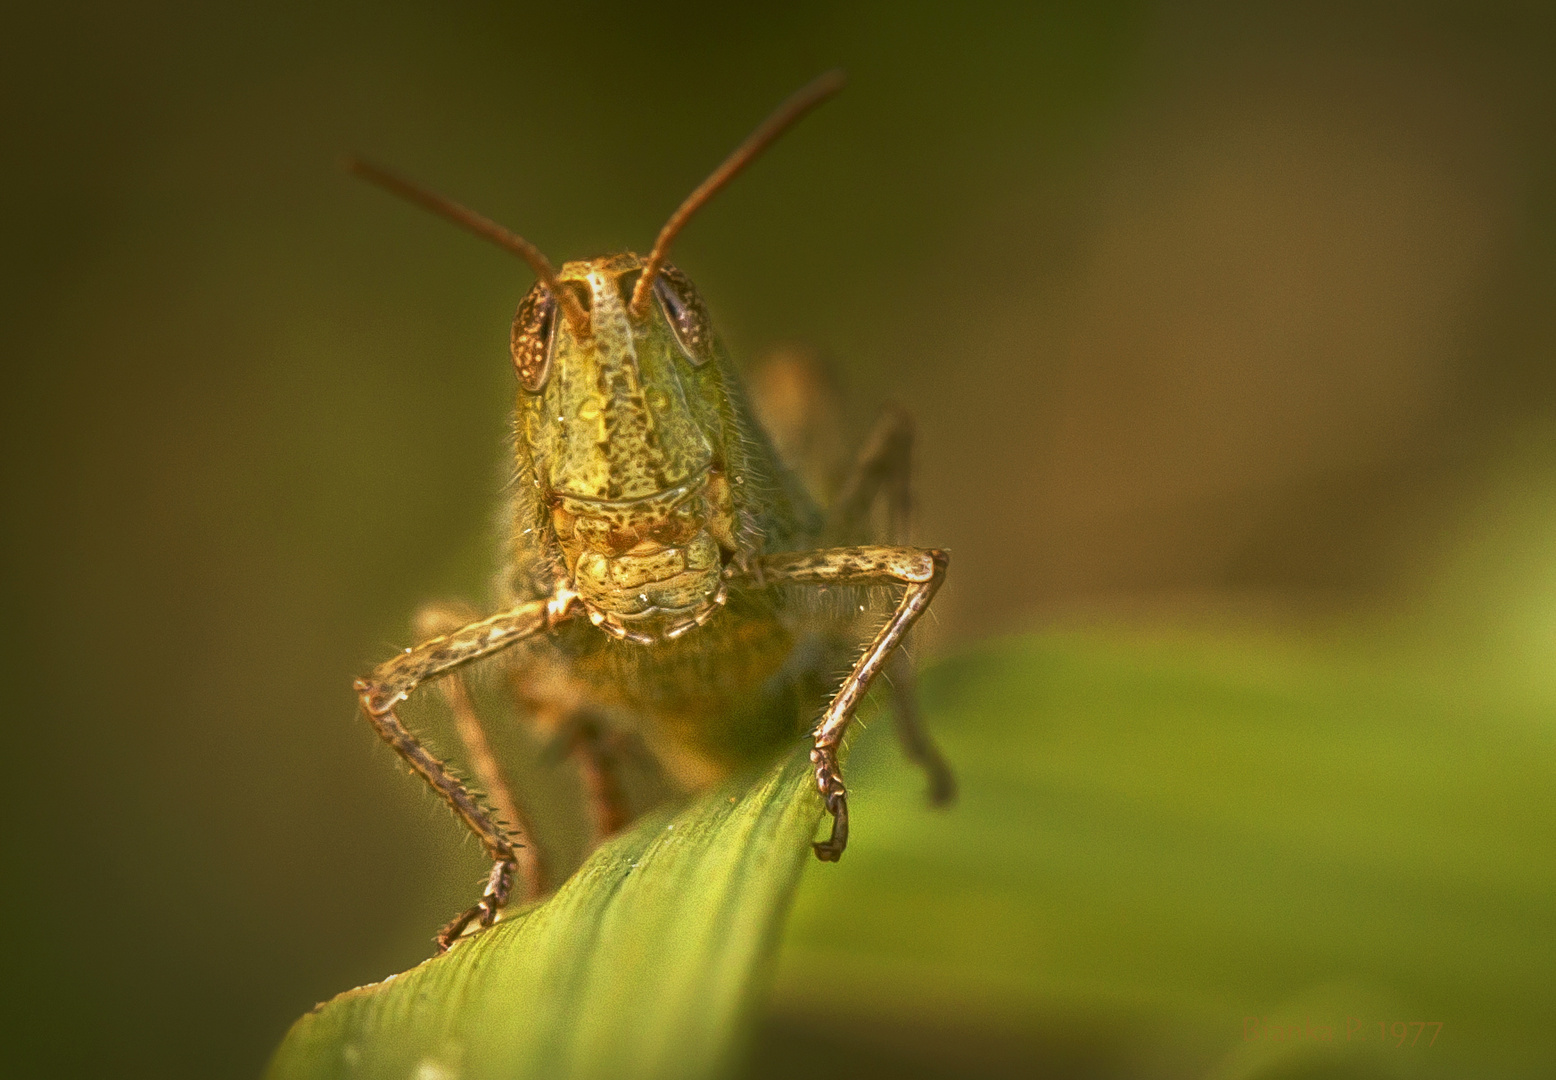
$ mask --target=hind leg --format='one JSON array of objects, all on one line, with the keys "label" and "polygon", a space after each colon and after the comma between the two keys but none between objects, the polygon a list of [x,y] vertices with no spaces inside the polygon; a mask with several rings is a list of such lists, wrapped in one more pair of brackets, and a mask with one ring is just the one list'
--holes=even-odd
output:
[{"label": "hind leg", "polygon": [[912,492],[912,458],[915,433],[911,416],[899,406],[888,406],[873,426],[843,482],[828,515],[829,540],[837,544],[858,543],[873,539],[872,515],[877,499],[884,499],[886,507],[885,541],[893,546],[905,546],[911,542],[913,501]]},{"label": "hind leg", "polygon": [[792,344],[770,349],[754,366],[747,383],[754,412],[784,462],[802,481],[818,504],[826,505],[833,501],[849,462],[838,390],[829,366],[815,350]]}]

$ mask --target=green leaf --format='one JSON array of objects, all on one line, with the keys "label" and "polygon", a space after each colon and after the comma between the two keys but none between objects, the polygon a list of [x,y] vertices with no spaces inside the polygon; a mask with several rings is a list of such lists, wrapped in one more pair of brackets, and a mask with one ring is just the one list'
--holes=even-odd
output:
[{"label": "green leaf", "polygon": [[[751,1065],[765,1075],[820,1075],[871,1039],[890,1038],[891,1076],[940,1061],[943,1076],[975,1073],[981,1047],[1018,1047],[1033,1060],[1091,1042],[1087,1072],[1110,1073],[1122,1057],[1181,1062],[1160,1075],[1230,1078],[1300,1075],[1305,1057],[1345,1054],[1353,1075],[1552,1075],[1547,1004],[1556,996],[1556,946],[1549,900],[1556,892],[1556,749],[1549,702],[1448,678],[1421,660],[1382,663],[1273,642],[1053,635],[990,642],[926,670],[919,686],[927,720],[959,773],[962,801],[947,814],[924,807],[922,774],[904,762],[886,723],[876,722],[853,745],[848,769],[855,829],[843,864],[805,875],[777,969],[776,1018]],[[803,748],[749,790],[732,788],[649,820],[596,853],[554,898],[396,979],[344,995],[298,1022],[272,1064],[271,1077],[703,1077],[729,1068],[766,987],[774,946],[820,814]],[[1443,1022],[1438,1043],[1401,1049],[1372,1036],[1379,1022]]]},{"label": "green leaf", "polygon": [[[1281,1054],[1384,1055],[1386,1076],[1556,1076],[1549,1007],[1556,998],[1556,750],[1551,707],[1495,684],[1455,682],[1422,658],[1254,638],[1147,637],[1052,634],[987,643],[925,671],[920,692],[928,722],[958,771],[962,799],[950,813],[930,812],[885,723],[872,726],[854,745],[848,766],[855,828],[841,874],[807,874],[788,925],[773,1000],[783,1036],[761,1046],[766,1076],[784,1075],[817,1050],[803,1038],[846,1010],[853,1036],[887,1045],[893,1064],[940,1060],[945,1075],[972,1075],[979,1047],[1003,1047],[1030,1063],[1059,1052],[1069,1073],[1114,1075],[1121,1056],[1182,1063],[1147,1076],[1294,1076]],[[1435,1045],[1384,1046],[1377,1022],[1443,1022]],[[1359,1060],[1347,1075],[1379,1074]]]},{"label": "green leaf", "polygon": [[760,998],[784,916],[805,863],[822,806],[812,787],[806,747],[758,778],[711,792],[678,812],[660,811],[596,851],[555,895],[401,975],[342,994],[296,1022],[269,1065],[269,1078],[401,1077],[416,1080],[546,1077],[703,1077],[727,1070],[746,1019]]}]

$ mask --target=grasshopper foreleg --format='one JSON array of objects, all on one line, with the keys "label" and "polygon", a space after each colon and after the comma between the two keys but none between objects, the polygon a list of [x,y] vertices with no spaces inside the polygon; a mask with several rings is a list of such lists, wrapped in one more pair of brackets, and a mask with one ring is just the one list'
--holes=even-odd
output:
[{"label": "grasshopper foreleg", "polygon": [[355,682],[362,710],[380,736],[445,800],[478,838],[495,864],[481,901],[447,925],[438,935],[439,952],[445,950],[472,920],[490,926],[510,895],[520,841],[510,835],[484,808],[470,790],[416,739],[397,718],[394,707],[424,682],[467,663],[491,655],[555,626],[575,613],[577,598],[572,592],[560,592],[549,600],[535,601],[424,642],[379,666],[371,675]]},{"label": "grasshopper foreleg", "polygon": [[902,547],[864,546],[772,554],[758,560],[762,578],[769,583],[860,585],[899,583],[908,586],[894,613],[857,660],[813,732],[812,760],[818,789],[833,820],[830,838],[812,845],[822,861],[836,861],[846,847],[848,832],[847,793],[837,756],[842,737],[876,675],[884,667],[908,630],[924,611],[943,582],[950,558],[943,550]]},{"label": "grasshopper foreleg", "polygon": [[[879,417],[861,448],[829,514],[829,537],[835,542],[849,542],[869,536],[871,512],[878,497],[886,501],[887,535],[891,544],[901,546],[910,544],[913,506],[912,471],[914,428],[911,416],[903,409],[891,405]],[[914,669],[904,653],[899,651],[892,656],[885,673],[891,686],[895,727],[905,755],[923,769],[928,779],[928,801],[933,805],[946,805],[955,798],[956,788],[953,772],[923,723],[917,706]]]},{"label": "grasshopper foreleg", "polygon": [[[533,899],[545,893],[547,870],[541,847],[532,842],[533,830],[527,817],[516,800],[487,738],[486,730],[462,672],[455,671],[437,680],[436,684],[451,712],[455,728],[479,788],[501,822],[507,822],[517,842],[514,846],[522,900]],[[417,613],[414,624],[418,636],[424,640],[447,636],[478,620],[477,612],[463,604],[441,603],[426,606]]]}]

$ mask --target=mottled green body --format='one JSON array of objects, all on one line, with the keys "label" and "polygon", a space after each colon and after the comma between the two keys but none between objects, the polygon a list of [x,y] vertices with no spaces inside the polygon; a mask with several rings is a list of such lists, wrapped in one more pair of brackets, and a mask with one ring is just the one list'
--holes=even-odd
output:
[{"label": "mottled green body", "polygon": [[643,260],[626,254],[564,264],[557,278],[590,310],[591,334],[581,337],[561,318],[534,319],[533,305],[547,300],[541,286],[525,300],[515,321],[515,358],[539,355],[540,374],[521,382],[516,413],[514,482],[502,605],[552,596],[559,582],[570,582],[590,614],[516,651],[516,664],[555,669],[532,685],[567,684],[581,699],[615,705],[683,780],[700,784],[809,730],[833,678],[847,665],[842,643],[804,624],[807,609],[791,606],[785,589],[725,583],[725,567],[747,565],[758,553],[812,548],[821,540],[822,515],[755,423],[741,383],[689,280],[669,267],[643,320],[633,320],[626,306]]}]

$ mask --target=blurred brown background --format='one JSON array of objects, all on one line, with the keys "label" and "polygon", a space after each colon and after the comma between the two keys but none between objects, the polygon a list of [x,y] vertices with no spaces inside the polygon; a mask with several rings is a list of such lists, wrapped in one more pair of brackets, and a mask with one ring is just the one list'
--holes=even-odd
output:
[{"label": "blurred brown background", "polygon": [[939,604],[938,647],[1074,612],[1387,624],[1502,655],[1556,644],[1556,560],[1547,549],[1556,463],[1556,17],[1541,3],[1066,4],[789,6],[781,12],[626,5],[270,5],[242,12],[186,4],[64,5],[10,11],[0,54],[0,129],[6,141],[3,316],[8,720],[8,1053],[31,1075],[253,1075],[291,1018],[322,997],[413,963],[481,872],[481,859],[354,717],[349,678],[408,640],[410,612],[428,597],[482,594],[512,381],[504,343],[528,271],[508,257],[341,176],[335,158],[360,148],[516,227],[558,260],[648,243],[669,210],[775,102],[825,67],[847,67],[852,84],[706,210],[676,251],[740,356],[789,339],[817,345],[840,365],[856,431],[889,398],[920,417],[921,538],[954,549],[955,581]]}]

